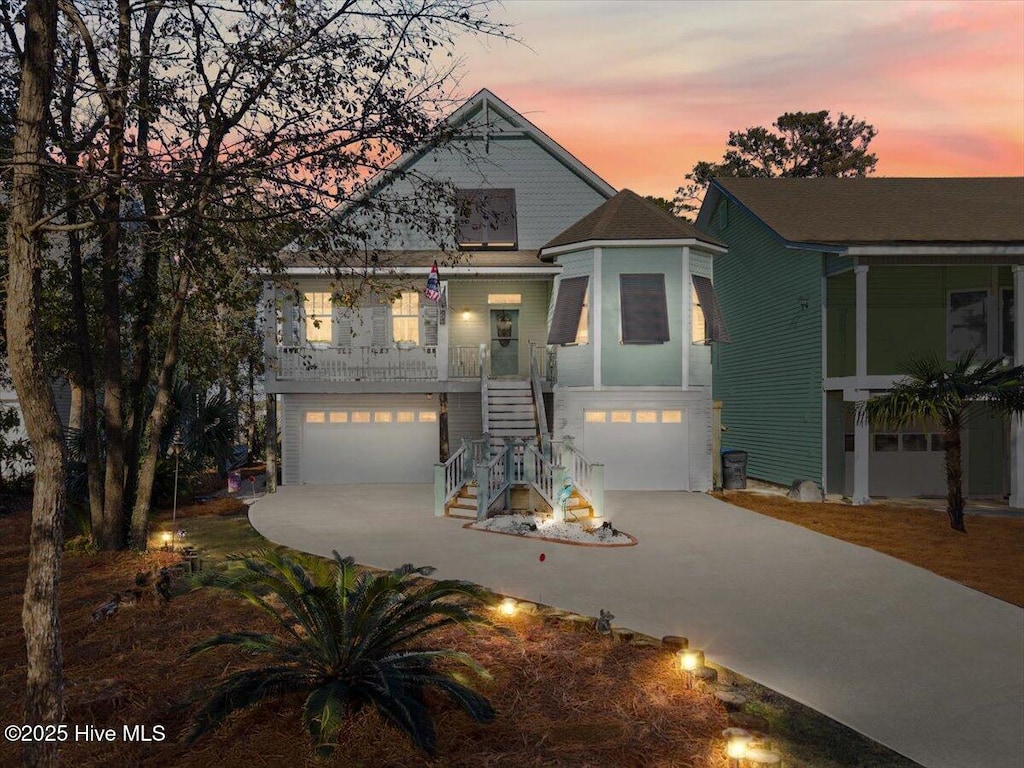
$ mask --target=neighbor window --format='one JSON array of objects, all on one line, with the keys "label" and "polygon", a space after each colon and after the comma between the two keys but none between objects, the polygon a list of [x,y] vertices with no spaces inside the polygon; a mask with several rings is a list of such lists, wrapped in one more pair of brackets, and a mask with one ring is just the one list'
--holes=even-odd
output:
[{"label": "neighbor window", "polygon": [[623,344],[656,344],[670,341],[669,325],[664,274],[620,274],[620,300],[621,340]]},{"label": "neighbor window", "polygon": [[419,292],[403,292],[392,304],[392,333],[393,341],[419,343]]},{"label": "neighbor window", "polygon": [[303,308],[305,316],[305,342],[332,343],[332,324],[333,312],[331,296],[330,292],[312,292],[303,294]]},{"label": "neighbor window", "polygon": [[953,361],[969,351],[985,357],[988,353],[988,290],[951,291],[948,296],[947,315],[947,358]]},{"label": "neighbor window", "polygon": [[1001,332],[1001,354],[1013,360],[1015,353],[1014,345],[1015,341],[1015,317],[1014,290],[1004,288],[1001,292],[1000,326]]},{"label": "neighbor window", "polygon": [[509,187],[505,189],[461,189],[456,192],[458,208],[458,229],[457,236],[459,247],[463,249],[502,248],[507,249],[516,247],[517,237],[515,191]]},{"label": "neighbor window", "polygon": [[556,299],[547,343],[553,345],[583,344],[589,341],[588,310],[588,290],[589,276],[562,278],[558,284]]}]

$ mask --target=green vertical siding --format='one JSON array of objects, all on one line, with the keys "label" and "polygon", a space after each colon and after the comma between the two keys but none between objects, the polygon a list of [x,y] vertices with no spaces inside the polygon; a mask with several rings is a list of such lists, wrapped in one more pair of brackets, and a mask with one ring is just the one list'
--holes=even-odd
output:
[{"label": "green vertical siding", "polygon": [[[682,372],[682,250],[678,247],[657,247],[611,248],[602,248],[602,294],[601,305],[602,345],[601,375],[603,386],[681,386]],[[622,273],[659,273],[665,275],[665,280],[670,340],[663,344],[621,344],[619,280]]]},{"label": "green vertical siding", "polygon": [[722,422],[729,429],[722,435],[722,446],[749,452],[748,474],[753,477],[786,484],[796,479],[822,480],[821,444],[822,438],[821,299],[822,255],[814,252],[786,249],[755,219],[735,205],[730,210],[726,228],[711,233],[728,243],[729,253],[714,259],[715,286],[733,343],[717,345],[713,383],[714,397],[723,401]]}]

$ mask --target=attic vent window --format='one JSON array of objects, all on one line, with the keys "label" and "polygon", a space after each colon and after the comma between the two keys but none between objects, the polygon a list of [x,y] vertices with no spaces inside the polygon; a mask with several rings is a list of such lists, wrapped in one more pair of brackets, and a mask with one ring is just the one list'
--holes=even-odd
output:
[{"label": "attic vent window", "polygon": [[692,292],[691,296],[692,308],[691,322],[692,340],[694,344],[709,344],[713,342],[730,342],[731,338],[725,327],[721,309],[711,279],[702,276],[692,275]]},{"label": "attic vent window", "polygon": [[513,249],[517,247],[517,229],[515,195],[515,189],[460,189],[456,191],[458,210],[458,244],[461,249]]}]

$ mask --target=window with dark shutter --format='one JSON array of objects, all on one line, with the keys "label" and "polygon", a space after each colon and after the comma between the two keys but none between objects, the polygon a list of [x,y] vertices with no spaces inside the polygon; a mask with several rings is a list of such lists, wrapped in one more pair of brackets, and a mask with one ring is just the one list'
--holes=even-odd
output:
[{"label": "window with dark shutter", "polygon": [[[692,275],[692,281],[698,302],[699,310],[703,314],[704,326],[703,338],[697,338],[696,332],[693,339],[694,343],[730,342],[731,338],[725,327],[722,312],[711,280],[707,277]],[[694,323],[694,330],[698,327],[698,323]]]},{"label": "window with dark shutter", "polygon": [[665,274],[621,274],[620,279],[620,299],[622,344],[648,344],[663,343],[670,340],[665,283]]},{"label": "window with dark shutter", "polygon": [[459,218],[457,235],[459,247],[463,249],[514,249],[517,245],[517,235],[515,193],[514,189],[461,189],[456,192]]},{"label": "window with dark shutter", "polygon": [[572,344],[579,343],[578,338],[581,322],[581,316],[584,311],[589,277],[582,277],[564,278],[559,283],[556,301],[547,343],[552,344]]}]

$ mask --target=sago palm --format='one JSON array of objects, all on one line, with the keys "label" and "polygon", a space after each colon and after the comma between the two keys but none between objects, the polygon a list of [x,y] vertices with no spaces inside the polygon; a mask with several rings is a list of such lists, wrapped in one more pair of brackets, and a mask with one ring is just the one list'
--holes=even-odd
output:
[{"label": "sago palm", "polygon": [[303,719],[318,752],[325,755],[335,748],[341,724],[349,714],[369,705],[429,754],[436,746],[434,723],[425,695],[430,688],[443,694],[479,722],[491,722],[495,712],[486,698],[469,687],[452,665],[462,666],[485,678],[490,675],[467,654],[429,646],[431,635],[445,627],[488,623],[472,609],[486,599],[486,592],[472,583],[454,580],[431,581],[418,578],[434,570],[408,565],[380,574],[357,569],[352,559],[334,554],[334,561],[312,556],[265,551],[235,558],[226,570],[201,577],[200,583],[240,595],[273,617],[277,633],[233,632],[214,637],[190,649],[195,654],[220,646],[232,646],[266,661],[263,665],[230,674],[215,684],[203,708],[195,714],[189,740],[196,739],[218,725],[228,714],[269,698],[304,693]]},{"label": "sago palm", "polygon": [[943,428],[945,443],[945,467],[947,483],[947,513],[953,530],[965,532],[962,480],[962,447],[961,434],[973,411],[983,404],[1010,415],[1024,415],[1024,366],[1004,367],[1000,359],[976,362],[974,353],[966,353],[950,365],[933,354],[912,358],[905,370],[905,377],[897,381],[889,391],[868,401],[858,410],[858,418],[876,424],[898,428],[912,422],[928,419],[934,420]]}]

